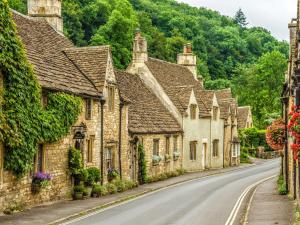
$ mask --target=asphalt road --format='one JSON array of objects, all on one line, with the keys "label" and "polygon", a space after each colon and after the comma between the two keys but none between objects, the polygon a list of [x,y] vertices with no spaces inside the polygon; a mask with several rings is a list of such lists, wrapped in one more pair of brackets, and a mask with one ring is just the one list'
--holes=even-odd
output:
[{"label": "asphalt road", "polygon": [[95,214],[72,221],[67,224],[94,225],[224,225],[228,218],[237,201],[246,188],[254,183],[263,179],[279,173],[279,160],[271,160],[259,165],[224,174],[212,176],[193,181],[169,188],[156,192],[123,204],[105,209]]}]

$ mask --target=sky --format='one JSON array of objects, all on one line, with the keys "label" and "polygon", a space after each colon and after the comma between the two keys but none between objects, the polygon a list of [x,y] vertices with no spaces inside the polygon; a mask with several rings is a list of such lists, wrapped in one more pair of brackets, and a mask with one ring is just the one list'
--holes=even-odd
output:
[{"label": "sky", "polygon": [[176,0],[179,2],[184,2],[189,4],[193,6],[203,6],[220,12],[221,14],[233,17],[238,9],[241,8],[245,14],[247,18],[248,22],[250,26],[260,26],[265,28],[269,30],[274,36],[280,40],[289,40],[288,24],[292,18],[296,17],[297,0]]}]

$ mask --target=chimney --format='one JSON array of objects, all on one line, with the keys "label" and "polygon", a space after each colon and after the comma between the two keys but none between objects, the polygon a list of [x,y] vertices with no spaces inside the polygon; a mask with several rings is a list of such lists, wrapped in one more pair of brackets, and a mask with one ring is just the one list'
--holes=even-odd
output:
[{"label": "chimney", "polygon": [[180,65],[186,66],[193,74],[195,79],[197,80],[197,60],[196,55],[193,54],[192,49],[192,44],[190,43],[186,44],[185,44],[183,48],[183,53],[179,54],[178,53],[177,59],[177,63]]},{"label": "chimney", "polygon": [[143,37],[142,37],[140,29],[136,29],[134,41],[133,46],[133,64],[144,64],[144,62],[148,61],[148,57],[147,40]]},{"label": "chimney", "polygon": [[38,17],[46,19],[47,22],[57,31],[61,33],[63,33],[63,21],[61,15],[61,0],[29,0],[27,1],[28,7],[28,15],[32,17]]}]

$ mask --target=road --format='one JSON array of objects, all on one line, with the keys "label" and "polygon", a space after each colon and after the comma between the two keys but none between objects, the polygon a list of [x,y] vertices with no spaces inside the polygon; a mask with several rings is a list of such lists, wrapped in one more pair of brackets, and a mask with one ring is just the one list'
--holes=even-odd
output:
[{"label": "road", "polygon": [[237,201],[246,188],[254,183],[263,179],[279,173],[279,160],[271,160],[259,165],[228,173],[212,176],[189,182],[153,193],[122,204],[105,209],[97,213],[74,220],[68,223],[74,225],[154,225],[224,225],[228,218]]}]

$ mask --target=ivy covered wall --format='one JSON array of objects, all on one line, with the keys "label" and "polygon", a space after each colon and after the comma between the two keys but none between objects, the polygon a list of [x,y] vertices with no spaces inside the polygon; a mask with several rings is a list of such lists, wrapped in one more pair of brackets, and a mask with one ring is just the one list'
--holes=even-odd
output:
[{"label": "ivy covered wall", "polygon": [[16,33],[16,27],[13,21],[11,13],[9,9],[7,0],[0,0],[0,70],[3,75],[4,82],[2,107],[0,113],[0,140],[5,143],[5,156],[4,163],[5,169],[10,170],[18,177],[23,176],[26,172],[30,170],[37,147],[37,143],[52,142],[57,141],[67,134],[71,126],[76,122],[77,118],[81,111],[81,98],[63,93],[50,93],[48,96],[48,104],[44,109],[41,104],[41,88],[30,64],[27,59],[23,45]]}]

